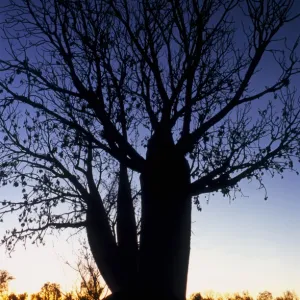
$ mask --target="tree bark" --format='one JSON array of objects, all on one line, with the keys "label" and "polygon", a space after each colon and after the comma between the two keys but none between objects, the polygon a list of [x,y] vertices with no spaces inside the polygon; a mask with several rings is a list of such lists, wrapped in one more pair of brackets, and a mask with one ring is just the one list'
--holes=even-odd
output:
[{"label": "tree bark", "polygon": [[86,225],[87,236],[91,251],[95,260],[96,264],[100,271],[110,290],[113,292],[120,290],[122,286],[122,280],[123,274],[121,267],[119,252],[115,239],[112,235],[106,215],[100,199],[91,199],[88,204],[87,217],[86,215],[87,227]]},{"label": "tree bark", "polygon": [[121,268],[125,271],[123,273],[122,284],[125,286],[131,286],[137,280],[138,251],[137,230],[136,225],[135,214],[132,197],[130,184],[127,172],[127,168],[122,164],[120,166],[119,182],[119,186],[117,198],[117,237],[118,247],[120,255],[120,259],[122,264]]},{"label": "tree bark", "polygon": [[142,193],[142,229],[140,241],[140,254],[139,277],[141,281],[139,285],[144,291],[156,290],[158,294],[162,294],[166,297],[180,299],[185,299],[190,249],[191,221],[191,199],[189,195],[190,174],[188,163],[185,158],[176,153],[174,143],[171,135],[162,135],[160,136],[153,136],[149,142],[145,170],[141,175]]},{"label": "tree bark", "polygon": [[[140,245],[137,265],[129,267],[128,276],[138,268],[137,279],[129,285],[124,279],[124,269],[120,268],[118,276],[118,286],[114,287],[108,284],[113,293],[107,299],[113,300],[138,299],[152,300],[156,299],[173,300],[185,300],[189,260],[191,227],[191,198],[189,194],[190,178],[189,166],[187,160],[176,152],[173,140],[171,135],[154,135],[149,142],[145,165],[140,177],[142,193],[142,212]],[[103,271],[99,265],[101,273]],[[103,276],[105,281],[107,276]]]}]

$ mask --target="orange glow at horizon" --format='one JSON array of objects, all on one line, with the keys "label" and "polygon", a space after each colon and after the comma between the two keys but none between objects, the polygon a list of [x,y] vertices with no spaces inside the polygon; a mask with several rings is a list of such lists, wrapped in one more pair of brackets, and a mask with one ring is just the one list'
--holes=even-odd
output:
[{"label": "orange glow at horizon", "polygon": [[[287,290],[295,291],[300,297],[300,220],[299,216],[300,206],[298,199],[300,192],[296,190],[297,185],[292,177],[284,185],[274,184],[269,190],[270,201],[263,201],[263,192],[255,190],[252,185],[248,185],[248,194],[252,197],[239,199],[230,204],[221,197],[211,200],[209,204],[204,206],[203,212],[193,211],[191,255],[187,292],[187,296],[195,292],[203,292],[211,290],[221,294],[247,291],[254,296],[265,290],[272,292],[273,296],[278,296]],[[5,269],[16,278],[10,285],[10,290],[17,293],[27,292],[31,293],[38,292],[44,283],[49,282],[59,283],[63,291],[72,290],[79,282],[77,273],[65,264],[66,260],[75,267],[81,235],[66,239],[70,235],[66,232],[60,235],[52,235],[47,238],[46,246],[42,247],[28,245],[25,251],[20,244],[10,258],[4,253],[4,249],[0,247],[0,269]],[[0,235],[2,234],[3,226],[0,230]],[[9,224],[4,222],[8,229]]]},{"label": "orange glow at horizon", "polygon": [[[278,296],[288,289],[293,290],[300,296],[299,286],[295,286],[295,282],[288,282],[292,277],[296,277],[299,273],[295,273],[285,279],[286,274],[277,274],[276,270],[286,268],[273,258],[267,260],[261,261],[254,256],[251,258],[235,253],[231,253],[223,254],[216,249],[212,249],[194,246],[191,251],[191,255],[187,295],[197,292],[213,291],[222,294],[248,291],[254,298],[260,291],[269,290],[274,296]],[[74,253],[74,244],[56,240],[56,242],[44,247],[40,247],[30,246],[26,251],[19,249],[13,255],[11,259],[2,253],[0,268],[8,270],[15,279],[11,281],[9,290],[18,294],[26,292],[30,294],[38,292],[44,283],[49,282],[59,283],[64,293],[73,290],[78,285],[79,281],[78,274],[65,263],[67,260],[74,265],[77,257]],[[260,265],[264,269],[256,269]],[[60,244],[59,252],[57,249],[58,244]]]}]

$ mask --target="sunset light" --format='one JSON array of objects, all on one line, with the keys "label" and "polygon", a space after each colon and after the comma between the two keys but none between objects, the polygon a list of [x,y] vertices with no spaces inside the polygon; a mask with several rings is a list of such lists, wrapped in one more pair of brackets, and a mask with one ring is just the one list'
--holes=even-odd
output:
[{"label": "sunset light", "polygon": [[300,300],[300,64],[300,0],[0,0],[0,300]]},{"label": "sunset light", "polygon": [[[191,257],[187,292],[187,296],[197,292],[213,292],[223,294],[247,291],[254,296],[265,290],[272,292],[274,296],[280,296],[285,290],[293,290],[300,296],[300,242],[298,233],[300,232],[300,219],[298,213],[300,209],[300,203],[298,197],[300,190],[297,186],[298,177],[292,175],[283,180],[268,181],[269,201],[262,201],[263,192],[256,189],[255,184],[245,188],[247,197],[238,199],[230,203],[225,199],[218,197],[212,198],[208,205],[203,204],[203,211],[199,213],[195,210],[193,214],[193,228]],[[80,246],[78,242],[78,237],[72,237],[66,241],[68,233],[49,238],[46,246],[38,248],[29,244],[26,250],[20,247],[9,259],[2,248],[0,259],[2,269],[8,270],[15,278],[10,284],[10,291],[17,293],[37,293],[45,282],[58,282],[65,292],[74,289],[80,282],[78,274],[67,265],[66,261],[75,264]],[[85,234],[81,233],[79,237],[84,238]]]}]

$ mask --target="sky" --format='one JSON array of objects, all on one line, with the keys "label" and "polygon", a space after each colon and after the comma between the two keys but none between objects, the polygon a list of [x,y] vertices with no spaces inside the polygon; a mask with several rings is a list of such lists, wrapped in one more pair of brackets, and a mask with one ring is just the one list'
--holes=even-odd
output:
[{"label": "sky", "polygon": [[[193,214],[191,255],[187,295],[199,291],[203,292],[213,290],[220,293],[231,293],[247,290],[254,295],[263,290],[269,290],[276,296],[288,289],[293,290],[300,295],[300,204],[299,197],[300,193],[299,176],[287,173],[284,179],[265,179],[269,197],[268,201],[264,201],[264,191],[258,190],[255,183],[243,183],[244,197],[238,197],[234,202],[217,195],[209,200],[209,204],[203,203],[203,210],[199,213],[195,208]],[[6,254],[4,249],[0,247],[0,269],[6,269],[16,278],[10,285],[11,291],[20,292],[28,291],[30,293],[38,291],[43,284],[48,281],[60,283],[64,290],[72,289],[78,281],[77,273],[72,270],[65,262],[75,263],[79,247],[77,235],[69,239],[67,234],[49,236],[47,246],[39,247],[28,245],[26,250],[20,245],[10,259]],[[8,228],[10,224],[6,222],[3,226]],[[6,196],[2,192],[0,198]]]},{"label": "sky", "polygon": [[203,212],[199,213],[194,212],[193,217],[194,221],[193,230],[191,258],[188,291],[198,290],[202,291],[211,289],[222,293],[247,290],[254,295],[263,290],[268,290],[278,295],[287,289],[295,290],[299,295],[300,291],[300,223],[299,178],[291,174],[282,179],[265,180],[268,191],[269,200],[264,201],[264,191],[258,190],[255,184],[244,184],[244,192],[248,197],[238,198],[229,204],[223,197],[216,197],[203,207]]},{"label": "sky", "polygon": [[[276,296],[288,289],[293,290],[300,295],[300,177],[290,173],[286,173],[284,179],[266,177],[264,182],[268,191],[268,200],[264,202],[264,190],[257,190],[258,186],[255,182],[251,183],[243,181],[242,186],[244,195],[231,202],[227,199],[218,194],[210,199],[209,203],[202,202],[202,212],[193,209],[192,239],[190,265],[187,294],[212,290],[222,293],[229,292],[237,292],[247,290],[255,296],[260,291],[269,290]],[[38,291],[44,283],[48,281],[60,283],[64,291],[73,288],[76,283],[77,275],[65,262],[75,263],[79,246],[77,235],[67,240],[67,233],[48,237],[46,246],[40,248],[29,244],[25,250],[20,244],[10,259],[3,248],[0,248],[0,268],[9,271],[15,278],[10,285],[10,290],[19,293],[26,291],[30,293]],[[18,197],[14,190],[0,188],[0,201],[7,198]],[[10,218],[0,227],[0,236],[14,224],[14,218]],[[265,82],[275,74],[273,68],[266,65],[263,75]],[[294,25],[287,28],[285,34],[294,35],[298,27]],[[256,80],[261,81],[262,77]]]}]

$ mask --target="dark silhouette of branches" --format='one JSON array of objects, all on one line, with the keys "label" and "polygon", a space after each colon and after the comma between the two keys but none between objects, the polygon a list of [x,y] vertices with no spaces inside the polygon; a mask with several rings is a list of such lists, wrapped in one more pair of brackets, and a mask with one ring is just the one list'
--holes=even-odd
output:
[{"label": "dark silhouette of branches", "polygon": [[[20,226],[7,232],[2,241],[11,252],[19,241],[43,242],[45,234],[51,229],[84,228],[95,260],[114,297],[122,297],[133,290],[149,297],[154,296],[154,281],[158,280],[160,293],[171,299],[183,299],[185,295],[190,246],[191,222],[191,202],[201,209],[200,196],[220,191],[225,196],[234,197],[241,191],[240,182],[255,179],[263,189],[265,173],[272,177],[290,170],[297,172],[300,140],[299,96],[292,84],[299,72],[298,38],[283,37],[282,30],[290,23],[298,20],[299,14],[293,0],[256,1],[252,0],[161,0],[141,1],[121,0],[86,1],[70,0],[13,0],[0,11],[5,15],[1,29],[7,53],[0,61],[0,183],[21,189],[22,199],[15,201],[3,200],[0,210],[0,220],[11,212],[18,214]],[[275,76],[266,80],[267,86],[260,79],[263,74],[267,60]]]},{"label": "dark silhouette of branches", "polygon": [[86,242],[85,241],[80,243],[81,247],[77,262],[75,267],[71,265],[71,264],[67,262],[68,265],[79,274],[80,280],[81,280],[79,289],[76,292],[77,298],[80,300],[97,300],[101,299],[105,297],[105,291],[106,287],[102,281],[101,275],[94,260]]}]

